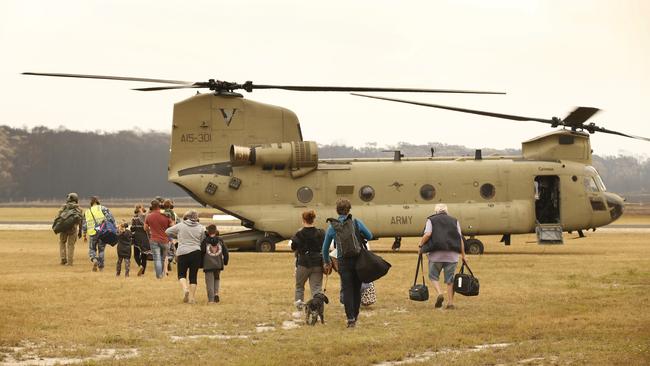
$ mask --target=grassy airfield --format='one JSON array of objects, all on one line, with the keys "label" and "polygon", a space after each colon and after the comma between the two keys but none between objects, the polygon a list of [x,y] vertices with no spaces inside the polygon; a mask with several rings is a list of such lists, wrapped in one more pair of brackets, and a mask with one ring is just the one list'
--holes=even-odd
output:
[{"label": "grassy airfield", "polygon": [[[564,246],[537,246],[532,235],[514,236],[511,248],[497,243],[499,237],[481,237],[489,254],[470,258],[470,265],[481,282],[481,295],[473,298],[457,296],[457,310],[434,310],[432,301],[419,303],[408,300],[407,292],[412,283],[417,255],[413,253],[382,253],[394,265],[388,275],[377,282],[378,303],[362,311],[357,329],[345,330],[343,307],[338,304],[339,276],[330,277],[326,291],[331,301],[325,310],[325,325],[305,326],[293,320],[293,254],[285,250],[278,253],[232,253],[230,264],[222,275],[221,304],[207,306],[202,272],[199,276],[198,305],[181,304],[181,293],[174,276],[156,281],[151,261],[144,277],[115,278],[115,248],[108,247],[105,271],[92,273],[85,242],[77,241],[74,267],[59,266],[57,238],[49,231],[1,231],[0,241],[0,364],[17,364],[38,358],[44,363],[79,361],[94,364],[182,364],[363,365],[394,361],[424,361],[416,364],[474,365],[479,364],[614,364],[637,365],[650,363],[650,236],[647,232],[621,231],[591,231],[582,240],[566,234]],[[393,241],[381,239],[372,249],[388,249]],[[403,239],[403,251],[415,247],[415,239]],[[624,219],[618,223],[650,223],[648,219]]]}]

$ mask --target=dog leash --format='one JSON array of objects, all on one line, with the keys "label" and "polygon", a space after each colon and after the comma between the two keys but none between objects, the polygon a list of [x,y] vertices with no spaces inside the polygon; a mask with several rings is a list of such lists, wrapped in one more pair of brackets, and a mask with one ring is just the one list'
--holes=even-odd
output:
[{"label": "dog leash", "polygon": [[325,275],[326,279],[325,278],[325,283],[323,288],[323,292],[326,292],[327,283],[328,281],[329,275]]}]

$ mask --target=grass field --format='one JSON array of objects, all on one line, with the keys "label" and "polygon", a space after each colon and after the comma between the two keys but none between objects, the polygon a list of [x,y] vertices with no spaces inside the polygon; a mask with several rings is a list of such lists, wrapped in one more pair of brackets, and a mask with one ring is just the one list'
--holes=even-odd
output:
[{"label": "grass field", "polygon": [[[180,289],[173,276],[162,280],[154,279],[151,262],[144,277],[114,277],[115,249],[108,247],[106,270],[92,273],[85,243],[77,242],[74,267],[59,266],[57,238],[49,231],[1,231],[0,240],[0,364],[29,364],[79,361],[94,364],[178,364],[363,365],[394,361],[420,361],[424,364],[476,365],[489,364],[604,364],[637,365],[650,363],[650,240],[647,233],[596,232],[581,240],[568,235],[565,246],[537,246],[533,236],[515,236],[511,248],[496,244],[497,238],[483,238],[488,254],[470,258],[470,265],[481,281],[481,296],[470,298],[457,296],[457,310],[434,310],[432,302],[418,303],[408,300],[407,292],[412,283],[416,258],[414,253],[382,253],[394,266],[386,277],[376,282],[378,303],[362,311],[357,329],[345,330],[343,310],[338,303],[339,278],[334,274],[328,281],[327,293],[331,300],[325,311],[326,324],[309,327],[293,321],[293,255],[286,251],[275,253],[232,253],[230,264],[222,275],[222,303],[207,306],[202,272],[199,276],[198,305],[182,304]],[[414,247],[414,239],[404,239],[403,248]],[[388,248],[392,242],[384,240],[373,247]]]}]

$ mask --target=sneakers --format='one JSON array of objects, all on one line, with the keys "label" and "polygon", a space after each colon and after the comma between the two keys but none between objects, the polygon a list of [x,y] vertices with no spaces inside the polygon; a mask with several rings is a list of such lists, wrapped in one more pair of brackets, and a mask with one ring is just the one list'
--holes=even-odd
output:
[{"label": "sneakers", "polygon": [[215,295],[214,298],[214,303],[218,303],[220,300],[219,295]]},{"label": "sneakers", "polygon": [[98,262],[95,260],[93,260],[93,265],[92,270],[93,272],[97,272],[98,270]]},{"label": "sneakers", "polygon": [[303,300],[298,300],[293,304],[295,305],[297,310],[300,311],[302,311],[304,309],[305,303],[304,304]]},{"label": "sneakers", "polygon": [[185,303],[189,303],[189,291],[185,291],[184,293],[183,302]]},{"label": "sneakers", "polygon": [[444,296],[441,294],[440,293],[437,297],[435,305],[435,308],[441,308],[444,300]]}]

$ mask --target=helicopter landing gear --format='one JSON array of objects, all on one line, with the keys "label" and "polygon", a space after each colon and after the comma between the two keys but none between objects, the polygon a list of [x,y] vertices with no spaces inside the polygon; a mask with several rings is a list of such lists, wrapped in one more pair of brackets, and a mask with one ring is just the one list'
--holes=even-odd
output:
[{"label": "helicopter landing gear", "polygon": [[274,242],[268,238],[263,238],[259,240],[258,240],[256,244],[256,251],[259,252],[274,252],[275,250],[275,242]]},{"label": "helicopter landing gear", "polygon": [[398,237],[400,236],[396,237],[395,238],[394,242],[391,248],[394,251],[399,251],[400,247],[401,247],[401,243],[402,237]]},{"label": "helicopter landing gear", "polygon": [[483,254],[484,250],[484,246],[482,242],[479,240],[474,238],[470,238],[465,241],[465,253],[475,255],[479,254]]}]

